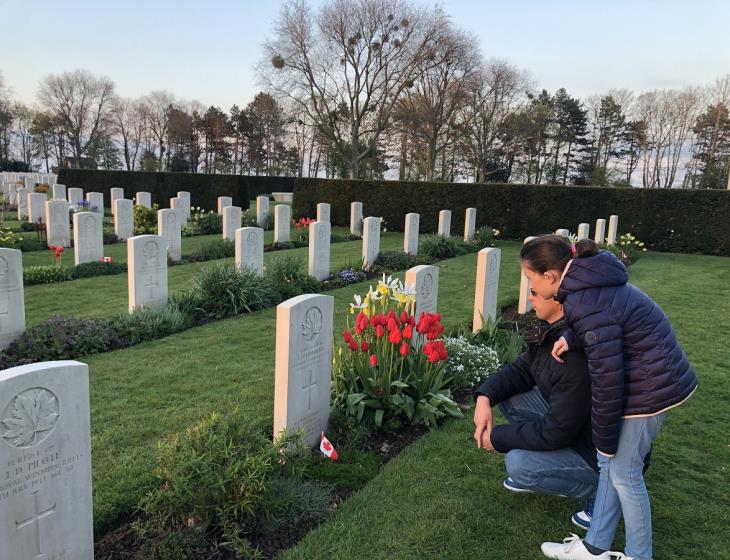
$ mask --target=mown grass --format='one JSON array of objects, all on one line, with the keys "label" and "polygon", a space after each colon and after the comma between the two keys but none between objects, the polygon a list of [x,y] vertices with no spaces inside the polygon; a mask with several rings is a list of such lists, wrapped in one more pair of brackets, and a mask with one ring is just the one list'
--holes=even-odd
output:
[{"label": "mown grass", "polygon": [[[175,335],[123,350],[84,358],[90,369],[95,526],[98,532],[108,529],[133,510],[142,494],[153,483],[154,448],[157,441],[173,432],[181,430],[216,410],[227,414],[238,409],[267,429],[271,429],[273,417],[275,326],[275,308],[209,324]],[[441,262],[439,306],[446,314],[447,325],[470,318],[474,286],[476,254]],[[519,280],[516,243],[503,244],[500,299],[502,304],[515,299]],[[369,283],[365,282],[329,292],[335,299],[335,334],[342,332],[348,315],[346,311],[354,293],[364,293]],[[333,252],[343,246],[353,245],[359,248],[360,243],[332,244]],[[385,247],[390,241],[390,234],[385,234],[382,240]],[[402,235],[394,234],[399,245]]]},{"label": "mown grass", "polygon": [[[570,532],[577,532],[568,519],[579,505],[573,500],[509,493],[501,487],[505,474],[501,455],[477,450],[472,439],[473,428],[470,411],[466,417],[422,438],[392,462],[365,489],[344,503],[329,521],[308,535],[301,544],[280,557],[286,560],[320,558],[419,559],[541,559],[540,543],[546,540],[559,541]],[[674,324],[683,346],[698,372],[700,387],[694,396],[683,406],[672,412],[656,443],[647,480],[653,507],[655,559],[730,559],[728,470],[730,463],[730,447],[727,440],[727,423],[730,416],[730,383],[728,379],[730,315],[727,280],[730,263],[728,258],[648,253],[630,270],[631,280],[661,305]],[[446,274],[439,295],[439,308],[450,316],[455,309],[449,302],[450,277]],[[500,302],[515,289],[501,283]],[[613,549],[623,550],[623,533],[619,531]]]}]

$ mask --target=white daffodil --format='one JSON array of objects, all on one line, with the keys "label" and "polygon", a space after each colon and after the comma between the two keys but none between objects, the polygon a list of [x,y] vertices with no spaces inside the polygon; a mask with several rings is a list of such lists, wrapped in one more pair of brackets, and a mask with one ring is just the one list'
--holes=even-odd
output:
[{"label": "white daffodil", "polygon": [[363,301],[361,296],[355,293],[354,297],[355,303],[350,303],[350,307],[352,310],[359,309],[363,309],[367,307],[367,303],[363,303]]}]

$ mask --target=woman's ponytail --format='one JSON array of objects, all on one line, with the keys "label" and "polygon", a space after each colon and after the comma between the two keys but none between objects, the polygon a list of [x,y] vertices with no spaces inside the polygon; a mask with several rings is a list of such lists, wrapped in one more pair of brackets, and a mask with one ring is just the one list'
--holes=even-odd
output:
[{"label": "woman's ponytail", "polygon": [[595,242],[589,239],[584,239],[572,244],[568,238],[558,235],[548,234],[536,237],[523,245],[520,255],[521,260],[525,262],[530,269],[542,274],[550,270],[563,271],[571,259],[589,257],[597,255],[599,251]]}]

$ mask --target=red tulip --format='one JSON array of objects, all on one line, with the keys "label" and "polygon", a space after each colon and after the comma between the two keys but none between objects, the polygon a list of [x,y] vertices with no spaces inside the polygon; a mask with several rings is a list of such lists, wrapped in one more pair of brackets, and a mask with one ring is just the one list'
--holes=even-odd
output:
[{"label": "red tulip", "polygon": [[50,245],[48,246],[49,250],[54,251],[56,250],[56,246],[52,245]]},{"label": "red tulip", "polygon": [[409,351],[409,346],[406,342],[402,343],[400,347],[399,352],[402,356],[407,356]]},{"label": "red tulip", "polygon": [[393,318],[389,318],[387,323],[387,327],[389,331],[393,331],[393,330],[398,328],[398,323],[396,322],[398,321]]},{"label": "red tulip", "polygon": [[354,352],[358,350],[358,343],[354,340],[351,339],[348,344],[350,350]]},{"label": "red tulip", "polygon": [[384,336],[384,330],[382,326],[380,325],[378,325],[375,332],[377,337],[380,338]]},{"label": "red tulip", "polygon": [[439,357],[437,353],[433,352],[435,353],[430,354],[428,357],[429,362],[434,363],[438,362],[439,361]]},{"label": "red tulip", "polygon": [[403,324],[407,323],[409,319],[409,315],[408,314],[405,310],[400,313],[399,321]]},{"label": "red tulip", "polygon": [[439,359],[442,361],[446,361],[448,358],[448,353],[446,349],[444,348],[443,348],[439,350]]},{"label": "red tulip", "polygon": [[363,352],[367,352],[369,348],[369,345],[367,341],[362,341],[361,345],[361,349]]},{"label": "red tulip", "polygon": [[349,330],[345,329],[342,334],[343,338],[346,343],[348,343],[352,340],[352,336]]},{"label": "red tulip", "polygon": [[377,362],[377,357],[375,354],[371,354],[369,360],[371,366],[374,367],[377,365],[378,361]]},{"label": "red tulip", "polygon": [[396,328],[391,331],[391,332],[387,340],[393,344],[400,344],[402,340],[402,336],[400,330]]},{"label": "red tulip", "polygon": [[410,340],[412,338],[413,334],[413,330],[410,324],[407,324],[403,331],[403,338]]}]

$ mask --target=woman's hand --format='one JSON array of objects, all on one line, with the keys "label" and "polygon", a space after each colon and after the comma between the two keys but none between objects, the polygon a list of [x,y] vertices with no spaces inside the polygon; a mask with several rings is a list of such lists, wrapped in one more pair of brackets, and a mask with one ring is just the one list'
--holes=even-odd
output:
[{"label": "woman's hand", "polygon": [[491,442],[489,438],[492,430],[493,419],[491,405],[488,397],[481,395],[477,397],[477,400],[474,415],[475,430],[474,435],[478,448],[484,448],[484,442],[483,437],[485,436],[491,448]]},{"label": "woman's hand", "polygon": [[554,359],[560,363],[565,363],[559,356],[564,353],[568,351],[569,349],[566,339],[562,335],[554,344],[551,354]]}]

